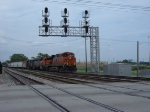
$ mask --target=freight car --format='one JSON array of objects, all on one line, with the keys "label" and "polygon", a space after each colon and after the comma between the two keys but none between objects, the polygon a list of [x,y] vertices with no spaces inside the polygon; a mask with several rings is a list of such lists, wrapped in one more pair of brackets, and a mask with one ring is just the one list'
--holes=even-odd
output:
[{"label": "freight car", "polygon": [[26,61],[22,62],[16,62],[10,63],[9,62],[8,67],[17,67],[24,68],[33,69],[46,70],[50,71],[65,72],[75,72],[77,70],[76,65],[76,59],[74,53],[70,52],[64,52],[59,54],[48,56],[50,57],[47,57],[31,60]]},{"label": "freight car", "polygon": [[26,61],[22,61],[24,62],[16,62],[8,63],[8,67],[15,68],[26,68]]}]

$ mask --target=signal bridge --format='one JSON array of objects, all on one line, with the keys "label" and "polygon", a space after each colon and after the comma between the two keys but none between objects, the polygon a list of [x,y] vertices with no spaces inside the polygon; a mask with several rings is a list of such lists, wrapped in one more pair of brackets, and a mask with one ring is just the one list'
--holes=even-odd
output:
[{"label": "signal bridge", "polygon": [[86,37],[90,37],[90,51],[91,67],[90,72],[93,73],[100,73],[100,57],[99,40],[99,28],[97,27],[90,27],[89,23],[91,22],[86,19],[89,18],[89,13],[86,9],[82,14],[82,18],[84,18],[84,21],[80,23],[79,27],[73,26],[69,26],[69,20],[67,20],[67,17],[69,17],[69,13],[66,8],[61,13],[61,14],[63,18],[64,19],[60,22],[60,26],[52,26],[52,20],[51,22],[48,18],[49,16],[49,12],[47,7],[46,6],[45,11],[42,11],[42,16],[45,18],[42,21],[42,26],[39,26],[39,36],[58,36],[65,37],[69,36],[78,37],[84,37],[86,40]]}]

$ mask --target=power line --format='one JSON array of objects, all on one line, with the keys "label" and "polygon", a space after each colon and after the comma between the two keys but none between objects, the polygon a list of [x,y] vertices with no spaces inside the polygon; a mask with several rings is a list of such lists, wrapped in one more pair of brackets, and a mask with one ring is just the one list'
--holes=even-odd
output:
[{"label": "power line", "polygon": [[[32,41],[33,42],[29,41],[31,42],[27,41],[19,40],[6,37],[2,36],[0,36],[2,38],[4,38],[15,41],[27,43],[35,43]],[[70,41],[60,42],[60,43],[64,43],[74,41],[81,39],[83,38],[77,38],[79,39],[68,40]],[[55,43],[41,42],[41,43],[38,44],[55,44]],[[57,44],[58,44],[57,42],[56,45]]]},{"label": "power line", "polygon": [[[104,7],[105,8],[111,9],[114,8],[112,9],[118,8],[116,9],[126,10],[127,9],[128,10],[137,11],[137,10],[149,12],[150,11],[150,7],[139,6],[129,5],[118,4],[108,3],[99,2],[85,1],[87,2],[80,1],[76,1],[72,2],[71,0],[66,0],[66,2],[63,2],[55,0],[56,1],[49,1],[49,3],[54,3],[69,4],[76,5],[80,6],[78,5],[82,6],[86,6],[87,7],[88,6],[100,8]],[[46,2],[49,0],[44,1],[46,0],[42,1],[42,2]],[[120,10],[116,10],[114,11],[118,11]],[[124,11],[127,12],[129,11]],[[133,12],[136,13],[138,12]]]},{"label": "power line", "polygon": [[[138,42],[136,41],[124,40],[116,39],[102,38],[99,39],[102,40],[112,41],[125,42]],[[0,36],[0,37],[5,38],[10,40],[22,42],[27,43],[35,43],[30,41],[31,42],[29,42],[21,40],[14,39],[2,36]],[[81,39],[83,38],[76,38],[78,39],[67,40],[69,41],[60,42],[60,43],[73,42],[77,40]],[[54,43],[50,43],[44,42],[42,43],[42,42],[38,44],[56,44]],[[144,42],[139,42],[142,43],[150,43],[150,42],[146,42],[142,41]],[[58,44],[58,43],[57,42],[57,44]]]},{"label": "power line", "polygon": [[31,42],[30,42],[19,40],[6,37],[2,36],[0,36],[1,38],[5,38],[10,40],[22,42],[29,43],[33,43]]},{"label": "power line", "polygon": [[113,41],[126,42],[138,42],[136,41],[132,41],[126,40],[114,39],[102,38],[99,39],[106,40]]},{"label": "power line", "polygon": [[[86,7],[89,6],[89,7],[95,7],[99,9],[101,9],[101,8],[107,8],[107,9],[115,9],[114,11],[120,11],[120,8],[123,12],[130,12],[128,11],[128,8],[123,8],[123,7],[122,8],[120,7],[119,9],[118,7],[106,6],[105,5],[98,5],[97,3],[96,5],[91,4],[90,5],[85,3],[84,4],[82,3],[82,4],[79,4],[79,3],[67,3],[67,2],[58,2],[58,1],[54,1],[49,3],[54,3],[54,2],[58,2],[58,3],[65,4],[67,3],[67,4],[78,5],[78,6],[82,6],[83,7],[83,6]],[[131,8],[129,10],[131,10],[134,11],[133,13],[138,13],[138,12],[134,12],[137,11],[138,9],[136,9],[134,8],[134,9],[131,9]],[[143,10],[143,11],[150,11],[150,10]],[[146,14],[146,13],[143,13],[143,14]],[[117,9],[116,9],[117,8]]]},{"label": "power line", "polygon": [[[124,40],[116,39],[102,38],[99,39],[102,40],[112,41],[125,42],[138,42],[136,41]],[[0,37],[5,38],[10,40],[22,42],[27,43],[35,43],[33,42],[29,41],[31,42],[27,41],[29,42],[26,41],[14,39],[2,36],[0,36]],[[82,39],[83,38],[76,38],[78,39],[74,39],[62,42],[59,42],[59,45],[61,43],[74,42],[74,41]],[[55,43],[41,42],[42,43],[37,43],[40,44],[55,44]],[[146,42],[142,41],[144,42],[140,42],[140,44],[146,43],[150,43],[150,42]],[[57,42],[56,44],[58,44]]]},{"label": "power line", "polygon": [[[100,40],[115,41],[122,42],[131,42],[136,43],[137,41],[124,40],[116,39],[103,38],[100,38]],[[150,42],[146,42],[142,41],[141,42],[139,41],[140,44],[146,43],[150,43]]]},{"label": "power line", "polygon": [[[150,9],[150,7],[139,6],[129,5],[117,4],[109,3],[97,2],[94,4],[99,4],[111,6],[118,7],[125,8],[138,9],[139,8],[140,9]],[[148,10],[149,12],[150,10]],[[146,11],[147,11],[147,10],[146,10]]]},{"label": "power line", "polygon": [[[91,1],[88,2],[92,3],[96,5],[99,4],[100,4],[104,6],[112,6],[108,8],[116,8],[123,9],[127,8],[131,10],[145,9],[149,9],[150,7],[139,6],[127,5],[117,4],[109,3],[97,2],[95,3]],[[150,11],[150,10],[143,10],[146,11]],[[87,3],[86,1],[85,3]]]}]

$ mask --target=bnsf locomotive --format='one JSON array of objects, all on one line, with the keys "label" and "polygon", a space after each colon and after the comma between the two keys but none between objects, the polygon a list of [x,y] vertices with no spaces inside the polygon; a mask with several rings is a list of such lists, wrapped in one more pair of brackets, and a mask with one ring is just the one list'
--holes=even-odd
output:
[{"label": "bnsf locomotive", "polygon": [[8,67],[13,67],[24,68],[33,69],[46,70],[50,71],[65,72],[75,72],[77,70],[76,65],[76,59],[74,53],[70,52],[64,52],[59,54],[48,56],[50,57],[46,57],[38,59],[31,60],[20,62],[13,62],[8,64]]}]

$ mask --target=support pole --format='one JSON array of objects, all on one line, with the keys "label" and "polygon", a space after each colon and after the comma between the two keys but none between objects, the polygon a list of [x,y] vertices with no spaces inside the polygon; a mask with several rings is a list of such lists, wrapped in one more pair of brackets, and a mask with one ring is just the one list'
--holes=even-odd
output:
[{"label": "support pole", "polygon": [[139,70],[139,41],[137,41],[137,76],[138,78]]},{"label": "support pole", "polygon": [[86,74],[87,72],[87,54],[86,41],[86,36],[85,38],[85,53],[86,65]]},{"label": "support pole", "polygon": [[0,74],[2,74],[2,64],[0,60]]},{"label": "support pole", "polygon": [[150,36],[148,36],[148,46],[149,58],[149,67],[150,65],[150,51],[149,44],[149,40]]}]

